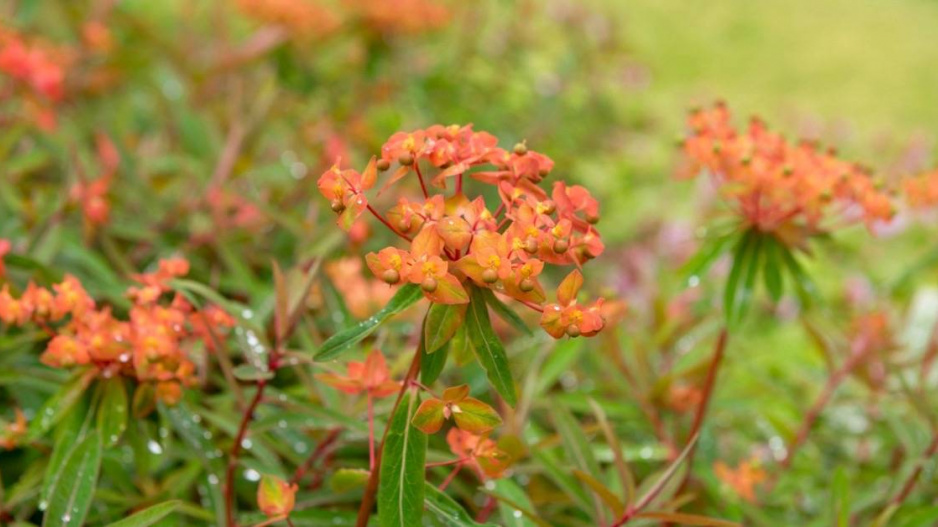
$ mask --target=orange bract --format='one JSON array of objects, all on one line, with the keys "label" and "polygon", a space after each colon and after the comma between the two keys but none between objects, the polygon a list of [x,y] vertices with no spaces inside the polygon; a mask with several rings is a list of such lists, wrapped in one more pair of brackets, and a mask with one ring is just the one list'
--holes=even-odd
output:
[{"label": "orange bract", "polygon": [[116,317],[108,306],[98,306],[76,277],[68,275],[50,290],[30,283],[19,298],[14,297],[7,283],[0,292],[0,322],[19,326],[34,323],[46,329],[52,337],[40,359],[46,365],[57,368],[90,366],[106,377],[117,374],[136,378],[139,382],[154,383],[158,397],[169,403],[177,401],[181,395],[180,386],[194,383],[195,366],[188,356],[187,348],[196,341],[203,340],[206,346],[213,346],[212,332],[234,325],[233,319],[214,305],[198,311],[178,294],[168,303],[160,303],[161,298],[170,291],[168,280],[188,273],[188,261],[179,258],[160,261],[157,271],[135,276],[140,285],[127,289],[132,302],[127,321]]},{"label": "orange bract", "polygon": [[764,232],[805,231],[808,235],[824,230],[823,222],[838,219],[847,221],[864,220],[867,224],[892,219],[893,205],[888,195],[882,191],[867,172],[855,164],[844,161],[808,142],[790,143],[779,134],[769,131],[763,122],[754,118],[747,129],[739,131],[732,125],[730,112],[724,104],[718,104],[712,108],[694,111],[687,120],[691,135],[684,141],[684,149],[690,161],[692,174],[705,170],[716,181],[724,198],[732,202],[736,211],[747,224]]},{"label": "orange bract", "polygon": [[760,483],[766,480],[767,476],[764,470],[755,465],[753,462],[747,461],[742,462],[735,468],[731,468],[724,463],[719,461],[714,464],[714,471],[718,479],[727,485],[742,498],[750,502],[755,502],[756,497],[755,492],[755,487]]},{"label": "orange bract", "polygon": [[908,179],[904,182],[904,189],[907,202],[911,207],[919,209],[929,208],[938,206],[938,170],[934,170]]},{"label": "orange bract", "polygon": [[366,391],[370,396],[379,398],[386,397],[395,393],[400,389],[400,383],[391,379],[389,370],[383,355],[378,349],[371,351],[364,362],[353,361],[348,364],[347,375],[344,376],[332,373],[317,374],[316,378],[343,392],[355,395]]},{"label": "orange bract", "polygon": [[[410,243],[409,250],[390,247],[366,255],[367,265],[377,277],[389,284],[411,283],[419,285],[428,299],[435,303],[456,304],[469,302],[468,285],[487,288],[541,311],[547,297],[539,279],[546,264],[581,266],[604,252],[604,244],[594,226],[600,215],[598,203],[585,188],[556,181],[549,194],[538,185],[554,168],[553,160],[520,144],[510,151],[497,147],[498,139],[486,132],[475,132],[470,125],[432,126],[424,130],[394,133],[382,147],[380,160],[372,159],[364,173],[333,167],[321,176],[317,185],[339,216],[339,224],[346,228],[367,209],[392,232]],[[406,180],[418,182],[423,198],[402,197],[383,215],[370,206],[363,192],[376,184],[376,171],[390,171],[380,192]],[[604,324],[598,306],[584,309],[568,298],[564,303],[563,329],[547,331],[555,336],[595,335]],[[463,184],[466,176],[496,189],[500,204],[493,213],[481,197],[466,197]]]}]

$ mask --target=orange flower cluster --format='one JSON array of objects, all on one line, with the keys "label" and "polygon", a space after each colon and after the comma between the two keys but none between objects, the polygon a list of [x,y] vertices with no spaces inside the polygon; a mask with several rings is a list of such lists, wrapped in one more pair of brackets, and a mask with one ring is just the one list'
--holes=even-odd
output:
[{"label": "orange flower cluster", "polygon": [[714,472],[718,479],[729,487],[739,496],[749,502],[753,503],[757,500],[755,490],[758,485],[767,479],[767,474],[753,461],[745,461],[739,464],[736,468],[732,468],[722,462],[717,461],[714,465]]},{"label": "orange flower cluster", "polygon": [[325,272],[333,286],[338,290],[350,312],[356,318],[363,319],[372,315],[387,303],[393,295],[393,291],[383,282],[363,275],[364,266],[360,258],[346,257],[325,264]]},{"label": "orange flower cluster", "polygon": [[14,31],[0,27],[0,73],[12,79],[24,104],[23,108],[28,111],[39,127],[45,130],[52,130],[56,125],[56,119],[51,106],[62,99],[65,93],[65,85],[66,67],[69,60],[65,53],[50,46],[37,42],[29,42]]},{"label": "orange flower cluster", "polygon": [[0,418],[0,448],[7,450],[11,450],[17,447],[26,435],[27,429],[27,423],[24,413],[18,408],[14,408],[14,420],[11,422],[6,422]]},{"label": "orange flower cluster", "polygon": [[400,389],[401,383],[392,379],[384,357],[380,350],[375,349],[371,351],[364,362],[351,361],[347,367],[347,375],[344,376],[332,373],[316,374],[317,379],[345,393],[353,395],[365,392],[371,397],[382,398],[394,394]]},{"label": "orange flower cluster", "polygon": [[261,21],[283,26],[294,35],[307,37],[312,36],[321,37],[331,33],[348,21],[360,21],[374,31],[400,33],[417,33],[434,29],[446,24],[451,16],[449,10],[437,0],[350,0],[342,3],[341,11],[319,0],[238,0],[238,5],[244,14]]},{"label": "orange flower cluster", "polygon": [[128,295],[133,302],[128,320],[121,320],[114,315],[109,307],[98,306],[75,277],[69,275],[49,290],[30,283],[18,299],[11,295],[9,283],[0,290],[0,322],[19,327],[33,322],[53,335],[40,359],[44,364],[57,368],[92,366],[104,377],[120,374],[135,378],[142,383],[154,383],[158,398],[169,403],[177,401],[181,395],[181,388],[194,382],[194,365],[185,351],[186,345],[200,338],[209,346],[216,330],[233,326],[234,321],[228,314],[213,306],[198,311],[178,293],[168,304],[159,301],[169,291],[168,280],[188,274],[189,263],[182,259],[162,260],[155,272],[135,276],[138,285],[128,289]]},{"label": "orange flower cluster", "polygon": [[930,208],[938,206],[938,169],[928,172],[905,180],[904,185],[906,200],[911,207],[918,209]]},{"label": "orange flower cluster", "polygon": [[862,219],[868,224],[891,219],[894,207],[887,193],[881,191],[868,173],[855,164],[844,161],[808,142],[790,143],[779,134],[769,131],[763,122],[754,118],[746,131],[737,131],[731,121],[731,114],[725,105],[717,104],[712,108],[693,111],[688,120],[690,135],[684,142],[684,149],[690,161],[693,175],[702,170],[713,176],[725,198],[734,203],[738,213],[747,224],[764,232],[779,232],[788,228],[805,229],[810,234],[821,230],[823,221],[835,216],[846,221]]},{"label": "orange flower cluster", "polygon": [[[474,131],[470,125],[432,126],[425,130],[395,133],[382,147],[380,159],[373,158],[363,172],[334,166],[319,178],[318,188],[338,217],[338,224],[347,231],[366,210],[409,244],[409,248],[388,247],[366,256],[367,265],[375,275],[388,284],[418,283],[427,298],[435,303],[456,304],[468,303],[467,283],[511,297],[543,313],[542,324],[553,337],[594,335],[605,325],[600,314],[601,301],[591,306],[580,306],[575,301],[583,276],[576,270],[557,294],[559,303],[543,307],[547,297],[539,279],[545,264],[581,266],[602,253],[605,247],[594,225],[599,219],[599,205],[585,188],[556,181],[550,194],[538,185],[552,172],[554,161],[520,143],[509,152],[497,146],[497,139],[489,133]],[[380,192],[407,177],[419,183],[423,198],[415,200],[402,197],[383,215],[372,206],[365,192],[376,186],[379,172],[389,171],[396,164]],[[492,213],[481,196],[470,199],[463,192],[464,176],[495,188],[501,205]],[[454,182],[454,191],[446,197],[447,187]],[[425,178],[423,170],[434,171]]]},{"label": "orange flower cluster", "polygon": [[110,216],[110,205],[107,196],[120,162],[120,157],[117,148],[107,135],[100,133],[96,137],[96,143],[97,155],[101,170],[100,176],[93,180],[81,180],[72,187],[70,193],[70,198],[81,207],[85,223],[90,227],[106,224]]},{"label": "orange flower cluster", "polygon": [[497,443],[485,435],[478,435],[453,427],[447,434],[446,440],[452,452],[460,458],[460,464],[471,466],[481,480],[501,478],[510,466],[513,460],[511,455],[499,447]]}]

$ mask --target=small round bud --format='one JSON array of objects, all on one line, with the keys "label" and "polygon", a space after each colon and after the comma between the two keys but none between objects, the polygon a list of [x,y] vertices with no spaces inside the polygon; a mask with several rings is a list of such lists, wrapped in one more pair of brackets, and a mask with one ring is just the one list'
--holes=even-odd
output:
[{"label": "small round bud", "polygon": [[525,293],[529,292],[533,290],[535,286],[534,281],[529,278],[525,278],[520,281],[519,286],[520,290]]},{"label": "small round bud", "polygon": [[527,147],[525,143],[521,142],[514,145],[513,150],[513,152],[517,155],[521,156],[525,155],[528,151]]},{"label": "small round bud", "polygon": [[567,241],[562,239],[557,239],[554,243],[552,248],[555,253],[561,254],[565,253],[568,249],[569,245]]},{"label": "small round bud", "polygon": [[587,214],[585,220],[590,224],[594,224],[598,223],[600,219],[599,215],[595,215]]},{"label": "small round bud", "polygon": [[532,254],[536,253],[538,250],[538,241],[534,238],[528,238],[525,242],[524,249],[527,253]]},{"label": "small round bud", "polygon": [[787,177],[792,175],[793,173],[793,168],[789,166],[785,166],[782,172],[783,176]]},{"label": "small round bud", "polygon": [[411,226],[411,221],[407,219],[402,219],[397,223],[398,229],[402,232],[406,232],[410,230]]},{"label": "small round bud", "polygon": [[554,214],[555,211],[556,213],[556,207],[554,203],[552,202],[548,202],[545,207],[544,210],[544,214],[550,215]]},{"label": "small round bud", "polygon": [[404,166],[410,166],[414,164],[414,159],[413,155],[409,153],[406,153],[401,155],[398,159],[399,163]]},{"label": "small round bud", "polygon": [[580,328],[574,324],[570,324],[566,329],[566,334],[573,338],[579,337],[581,334]]},{"label": "small round bud", "polygon": [[498,274],[496,270],[488,268],[484,270],[482,274],[482,279],[485,283],[490,284],[497,282],[498,278]]},{"label": "small round bud", "polygon": [[722,151],[722,147],[721,143],[717,142],[715,142],[712,147],[712,151],[714,154],[718,154]]},{"label": "small round bud", "polygon": [[382,274],[382,280],[389,284],[395,284],[400,281],[400,274],[397,270],[391,269],[386,269]]},{"label": "small round bud", "polygon": [[538,174],[541,178],[545,178],[546,177],[550,174],[550,170],[546,168],[541,168],[538,173]]},{"label": "small round bud", "polygon": [[432,277],[428,277],[421,283],[421,287],[425,292],[432,293],[437,290],[438,284],[436,279]]},{"label": "small round bud", "polygon": [[340,200],[336,199],[331,202],[331,209],[334,213],[340,214],[345,211],[346,207],[344,203]]},{"label": "small round bud", "polygon": [[385,159],[381,159],[377,161],[376,166],[378,170],[383,172],[388,170],[390,167],[390,162]]}]

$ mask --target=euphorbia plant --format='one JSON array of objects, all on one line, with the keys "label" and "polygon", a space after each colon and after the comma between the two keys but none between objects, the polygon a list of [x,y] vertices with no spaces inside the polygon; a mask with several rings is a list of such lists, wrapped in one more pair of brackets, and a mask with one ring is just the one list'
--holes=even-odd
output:
[{"label": "euphorbia plant", "polygon": [[[504,346],[491,325],[489,308],[515,326],[524,322],[501,299],[509,299],[541,313],[541,326],[555,338],[595,335],[605,323],[601,313],[602,299],[591,304],[578,304],[578,294],[584,280],[579,268],[603,252],[604,246],[594,225],[599,219],[599,205],[586,189],[555,180],[549,193],[541,185],[555,167],[552,160],[520,143],[509,151],[498,147],[496,137],[467,126],[439,126],[393,134],[362,172],[335,165],[319,178],[318,188],[338,217],[338,225],[347,231],[366,211],[406,244],[404,248],[392,246],[365,255],[368,266],[378,279],[400,288],[385,308],[369,320],[328,339],[314,357],[318,360],[333,359],[366,337],[391,316],[424,298],[430,301],[418,347],[400,390],[360,507],[358,525],[366,525],[377,493],[379,517],[383,525],[418,525],[423,512],[424,460],[428,433],[437,432],[450,417],[461,430],[451,440],[472,446],[455,462],[457,469],[469,461],[482,468],[497,450],[486,436],[501,420],[492,407],[470,396],[468,386],[449,388],[440,396],[419,403],[420,392],[428,387],[416,381],[421,369],[432,372],[420,380],[431,384],[447,360],[447,343],[463,328],[478,361],[495,390],[508,405],[516,405],[517,395]],[[557,291],[557,304],[550,304],[540,279],[546,265],[574,267]],[[394,204],[381,213],[371,202],[394,186],[413,189],[413,193],[400,192]],[[379,173],[390,171],[375,196],[366,194],[379,184]],[[490,190],[488,203],[482,192],[487,186]],[[341,379],[329,377],[329,383],[339,383]]]}]

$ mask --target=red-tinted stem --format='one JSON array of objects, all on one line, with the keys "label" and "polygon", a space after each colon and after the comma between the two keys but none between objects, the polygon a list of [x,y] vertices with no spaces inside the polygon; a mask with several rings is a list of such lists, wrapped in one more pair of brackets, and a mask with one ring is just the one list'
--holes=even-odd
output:
[{"label": "red-tinted stem", "polygon": [[485,504],[478,514],[476,518],[476,522],[486,522],[491,515],[494,511],[497,504],[497,500],[494,496],[490,495],[487,498],[487,499]]},{"label": "red-tinted stem", "polygon": [[237,525],[234,516],[234,476],[238,461],[242,448],[242,444],[245,438],[249,424],[252,418],[254,412],[262,399],[266,384],[266,380],[262,379],[257,382],[257,388],[254,396],[245,410],[243,415],[229,455],[229,459],[225,477],[225,482],[223,491],[224,495],[226,515],[226,522],[229,527],[236,527]]},{"label": "red-tinted stem", "polygon": [[410,237],[394,228],[378,211],[373,208],[371,204],[367,204],[367,208],[371,213],[375,217],[391,231],[408,242],[413,241]]},{"label": "red-tinted stem", "polygon": [[448,486],[455,478],[463,467],[463,463],[458,463],[450,473],[439,486],[439,491],[444,491]]},{"label": "red-tinted stem", "polygon": [[367,412],[369,440],[369,470],[374,470],[375,464],[375,445],[374,422],[374,415],[373,398],[370,392],[367,395]]},{"label": "red-tinted stem", "polygon": [[321,458],[336,441],[342,430],[336,427],[330,431],[322,440],[303,464],[298,467],[293,476],[291,483],[298,484],[305,474],[310,470],[317,460]]},{"label": "red-tinted stem", "polygon": [[425,198],[425,199],[429,199],[429,194],[421,171],[419,166],[419,162],[415,159],[413,164],[420,183],[421,189]]},{"label": "red-tinted stem", "polygon": [[[714,389],[716,379],[724,356],[728,338],[728,330],[724,327],[721,331],[715,344],[715,348],[713,354],[706,376],[701,400],[694,417],[689,437],[693,437],[697,436],[704,422]],[[688,454],[685,462],[688,467],[683,480],[677,493],[681,494],[684,490],[689,482],[692,471],[694,458],[697,444],[695,443]]]},{"label": "red-tinted stem", "polygon": [[917,483],[926,462],[938,452],[938,430],[936,430],[929,445],[918,462],[915,468],[906,480],[898,494],[892,499],[890,503],[896,506],[901,505],[911,493]]}]

